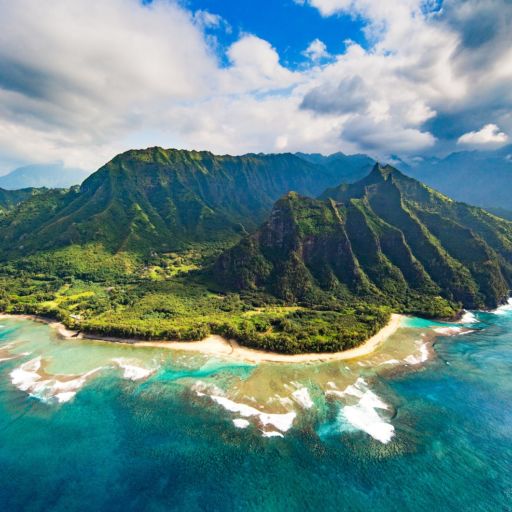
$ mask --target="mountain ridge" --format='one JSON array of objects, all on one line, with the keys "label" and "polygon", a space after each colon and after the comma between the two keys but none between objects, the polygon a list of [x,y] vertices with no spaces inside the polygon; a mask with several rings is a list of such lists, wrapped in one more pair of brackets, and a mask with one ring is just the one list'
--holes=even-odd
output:
[{"label": "mountain ridge", "polygon": [[[339,180],[321,166],[315,165],[291,154],[228,156],[216,156],[209,152],[170,150],[155,147],[144,150],[131,150],[117,156],[86,179],[79,188],[74,188],[65,194],[50,194],[46,200],[51,204],[26,204],[13,216],[18,218],[10,225],[5,221],[0,231],[10,246],[26,252],[55,245],[63,246],[76,243],[100,242],[113,251],[147,249],[159,251],[173,250],[184,247],[188,242],[199,243],[215,238],[222,240],[238,237],[248,230],[254,230],[270,210],[274,201],[286,191],[295,189],[304,194],[314,195]],[[17,242],[25,233],[22,218],[31,215],[26,223],[37,227],[38,234],[24,237],[22,250]]]},{"label": "mountain ridge", "polygon": [[512,223],[479,209],[453,200],[390,167],[376,165],[368,176],[354,183],[340,185],[321,167],[293,155],[216,156],[207,152],[187,152],[152,148],[120,154],[77,187],[44,191],[17,204],[0,217],[0,310],[11,313],[31,313],[57,318],[69,327],[98,336],[115,336],[124,338],[198,340],[215,333],[255,348],[286,353],[333,352],[357,346],[385,326],[392,311],[453,320],[463,308],[492,308],[504,301],[512,282]]},{"label": "mountain ridge", "polygon": [[286,301],[313,302],[323,295],[335,300],[356,297],[379,303],[390,300],[405,311],[434,316],[449,316],[459,308],[494,308],[505,300],[512,283],[512,223],[497,218],[480,209],[457,203],[391,167],[377,164],[369,175],[357,183],[326,190],[317,200],[291,193],[277,202],[268,220],[260,229],[220,256],[216,264],[216,271],[222,280],[239,290],[263,288]]}]

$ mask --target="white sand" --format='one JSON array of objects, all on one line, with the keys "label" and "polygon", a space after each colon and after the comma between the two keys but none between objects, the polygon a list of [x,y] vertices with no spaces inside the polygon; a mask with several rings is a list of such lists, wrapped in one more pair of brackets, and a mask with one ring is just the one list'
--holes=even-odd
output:
[{"label": "white sand", "polygon": [[233,340],[227,340],[220,336],[212,335],[200,341],[181,342],[173,341],[134,341],[111,337],[96,337],[92,335],[78,335],[60,323],[32,315],[0,315],[5,317],[18,318],[23,317],[47,323],[57,331],[62,338],[74,339],[86,337],[94,340],[129,344],[139,347],[152,347],[183,351],[198,352],[211,355],[226,356],[247,362],[254,363],[270,362],[279,363],[295,363],[324,362],[353,359],[363,357],[371,353],[381,344],[399,329],[404,315],[393,314],[388,324],[363,344],[355,348],[335,353],[318,353],[287,355],[243,347]]}]

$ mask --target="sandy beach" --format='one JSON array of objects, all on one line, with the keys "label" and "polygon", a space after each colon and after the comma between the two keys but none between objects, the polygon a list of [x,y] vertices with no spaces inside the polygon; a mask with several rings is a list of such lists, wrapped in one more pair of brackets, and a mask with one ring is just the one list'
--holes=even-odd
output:
[{"label": "sandy beach", "polygon": [[289,355],[270,352],[243,347],[234,340],[229,340],[217,335],[212,335],[200,341],[181,342],[173,341],[157,341],[129,340],[111,337],[100,337],[89,334],[77,333],[66,328],[63,324],[50,319],[33,315],[0,315],[0,317],[25,318],[46,323],[57,331],[62,338],[69,339],[89,339],[99,341],[135,345],[139,347],[154,347],[179,351],[196,352],[210,355],[225,356],[252,363],[272,362],[277,363],[295,363],[324,362],[359,358],[370,354],[382,343],[399,329],[404,315],[393,314],[388,324],[363,344],[355,348],[344,351],[332,353],[316,353]]},{"label": "sandy beach", "polygon": [[358,347],[344,351],[332,353],[316,353],[289,355],[257,350],[241,346],[233,340],[227,340],[219,336],[210,336],[204,340],[196,342],[140,342],[137,346],[146,346],[167,348],[176,350],[197,351],[208,354],[227,355],[248,362],[259,363],[263,362],[290,363],[322,362],[353,359],[365,356],[371,353],[383,342],[399,329],[403,315],[393,314],[388,324],[363,344]]}]

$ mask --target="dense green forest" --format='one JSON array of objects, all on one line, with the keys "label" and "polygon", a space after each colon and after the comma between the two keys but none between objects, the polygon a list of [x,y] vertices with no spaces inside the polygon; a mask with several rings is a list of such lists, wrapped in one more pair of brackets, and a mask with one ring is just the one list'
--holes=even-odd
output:
[{"label": "dense green forest", "polygon": [[153,149],[122,154],[87,179],[81,187],[32,193],[18,204],[10,204],[0,217],[0,310],[12,313],[32,313],[57,318],[71,328],[105,336],[148,339],[196,340],[211,334],[224,335],[252,347],[287,353],[338,351],[358,345],[385,325],[393,311],[443,318],[454,318],[462,308],[493,308],[507,298],[512,278],[512,224],[480,209],[455,202],[388,167],[375,166],[369,175],[356,183],[332,188],[341,169],[325,171],[326,161],[320,164],[292,155],[248,155],[244,157],[218,157],[208,153]]}]

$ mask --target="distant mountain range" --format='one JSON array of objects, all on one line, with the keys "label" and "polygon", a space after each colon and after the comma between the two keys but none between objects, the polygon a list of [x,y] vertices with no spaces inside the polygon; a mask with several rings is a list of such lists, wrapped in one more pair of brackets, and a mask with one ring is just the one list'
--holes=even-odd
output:
[{"label": "distant mountain range", "polygon": [[[455,152],[443,158],[431,157],[421,157],[410,163],[396,157],[392,158],[392,164],[406,174],[417,179],[456,200],[483,207],[496,214],[510,219],[512,215],[512,144],[495,150],[480,150]],[[329,156],[317,154],[309,154],[297,153],[298,156],[335,172],[336,177],[342,177],[344,183],[352,183],[363,178],[376,162],[366,155],[345,155],[339,152]]]},{"label": "distant mountain range", "polygon": [[453,153],[444,158],[425,158],[412,165],[408,165],[401,161],[396,164],[403,171],[457,200],[488,208],[499,208],[512,211],[512,147],[511,145],[492,151],[466,151]]},{"label": "distant mountain range", "polygon": [[295,153],[295,155],[314,164],[322,166],[332,177],[339,182],[352,183],[361,179],[369,173],[376,162],[370,157],[364,154],[346,155],[343,153],[339,152],[326,156],[319,154],[315,154]]},{"label": "distant mountain range", "polygon": [[78,168],[68,168],[60,164],[41,165],[37,164],[20,167],[3,176],[0,176],[0,188],[8,190],[14,190],[28,188],[38,188],[42,187],[49,188],[67,188],[74,185],[79,185],[90,173]]}]

